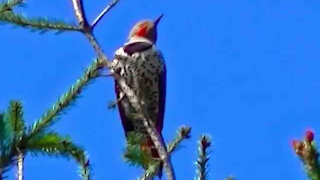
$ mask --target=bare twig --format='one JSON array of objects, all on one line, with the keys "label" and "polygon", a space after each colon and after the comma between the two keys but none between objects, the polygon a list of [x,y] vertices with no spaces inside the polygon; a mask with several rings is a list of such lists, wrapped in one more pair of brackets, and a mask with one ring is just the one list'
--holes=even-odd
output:
[{"label": "bare twig", "polygon": [[24,155],[21,151],[18,155],[17,160],[17,173],[16,175],[18,180],[23,180],[24,178]]},{"label": "bare twig", "polygon": [[88,21],[87,21],[83,7],[83,3],[82,0],[72,0],[73,6],[77,20],[78,20],[79,24],[83,30],[84,29],[86,28],[84,27],[88,27]]},{"label": "bare twig", "polygon": [[166,147],[163,141],[162,137],[156,129],[154,125],[148,116],[145,115],[147,115],[145,112],[144,114],[146,118],[144,118],[144,124],[147,130],[147,131],[151,138],[154,144],[157,149],[159,155],[164,164],[165,170],[168,180],[174,180],[176,179],[175,176],[171,162],[170,157],[168,154]]},{"label": "bare twig", "polygon": [[109,10],[110,10],[120,1],[118,0],[113,0],[111,3],[106,6],[103,10],[96,18],[96,19],[92,22],[91,27],[93,30],[94,28],[97,24]]},{"label": "bare twig", "polygon": [[98,58],[99,62],[103,64],[108,67],[112,66],[111,65],[111,62],[108,61],[108,59],[104,53],[101,47],[95,37],[92,33],[91,29],[90,31],[86,32],[84,32],[85,36],[86,36],[90,43],[93,47],[98,56]]},{"label": "bare twig", "polygon": [[[126,95],[135,111],[143,116],[143,121],[148,133],[149,134],[157,149],[160,157],[164,164],[165,170],[168,180],[175,180],[175,176],[173,168],[165,145],[163,141],[162,137],[156,129],[148,114],[141,105],[140,101],[135,94],[133,90],[127,86],[126,81],[114,72],[114,77],[117,81],[121,89]],[[82,0],[72,0],[75,13],[79,22],[80,26],[82,26],[84,34],[85,34],[91,44],[98,55],[99,60],[104,62],[107,68],[112,71],[111,63],[107,58],[103,52],[100,46],[92,32],[92,28],[88,24],[85,15],[83,11]]]},{"label": "bare twig", "polygon": [[98,56],[98,58],[100,62],[103,61],[108,62],[109,64],[111,63],[106,60],[108,60],[98,42],[92,32],[92,28],[91,27],[88,23],[87,19],[84,12],[82,0],[72,0],[74,11],[79,24],[83,32],[93,47]]}]

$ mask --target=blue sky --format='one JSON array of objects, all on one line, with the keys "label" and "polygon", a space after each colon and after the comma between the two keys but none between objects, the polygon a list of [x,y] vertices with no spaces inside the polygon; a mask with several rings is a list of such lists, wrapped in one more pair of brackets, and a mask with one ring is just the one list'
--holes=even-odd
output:
[{"label": "blue sky", "polygon": [[[212,135],[213,143],[210,164],[210,179],[221,180],[230,175],[234,175],[238,179],[285,179],[306,180],[301,164],[291,148],[290,143],[292,139],[302,137],[306,129],[311,128],[316,132],[316,141],[320,139],[317,135],[320,130],[320,65],[319,56],[320,38],[319,13],[320,1],[310,0],[220,0],[186,1],[154,0],[123,0],[98,25],[95,32],[108,57],[112,57],[115,50],[123,44],[132,25],[142,19],[154,19],[162,13],[166,14],[159,26],[158,48],[162,50],[166,61],[168,70],[166,115],[163,133],[166,140],[170,140],[179,126],[184,124],[192,127],[192,138],[184,143],[184,148],[176,152],[172,158],[178,179],[192,179],[195,173],[196,141],[203,132]],[[68,32],[58,35],[47,33],[42,35],[8,25],[0,25],[0,35],[1,68],[0,109],[6,108],[10,99],[19,99],[24,103],[26,120],[29,124],[34,121],[58,99],[81,74],[94,58],[94,52],[84,36],[79,33]],[[125,142],[118,112],[107,109],[107,103],[115,98],[112,78],[99,78],[86,89],[73,107],[68,110],[52,128],[58,132],[68,135],[77,143],[85,147],[89,154],[93,165],[94,179],[133,179],[141,174],[141,170],[127,165],[123,160],[122,155]],[[75,163],[71,160],[28,156],[26,162],[26,179],[38,180],[79,179]],[[70,1],[60,0],[27,0],[28,7],[18,10],[32,16],[44,16],[60,18],[72,22],[76,22]],[[89,19],[93,20],[106,4],[105,0],[86,1],[85,8]]]}]

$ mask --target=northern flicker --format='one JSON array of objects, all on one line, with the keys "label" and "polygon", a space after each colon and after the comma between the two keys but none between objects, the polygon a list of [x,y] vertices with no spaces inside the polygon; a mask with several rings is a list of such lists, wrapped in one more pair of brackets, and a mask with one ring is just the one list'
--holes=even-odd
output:
[{"label": "northern flicker", "polygon": [[[157,26],[162,17],[162,15],[155,20],[156,21],[143,20],[134,25],[129,34],[127,42],[115,52],[115,58],[112,63],[114,72],[118,73],[126,82],[129,87],[134,91],[141,103],[147,111],[157,130],[161,134],[163,127],[163,123],[165,107],[166,89],[166,66],[162,54],[155,46],[157,39]],[[126,138],[130,132],[142,134],[145,136],[145,141],[141,145],[146,151],[150,152],[153,158],[159,158],[158,152],[155,148],[153,143],[147,132],[142,120],[140,116],[135,116],[136,112],[134,110],[125,94],[118,85],[117,81],[115,81],[115,89],[117,97],[117,102],[120,115]]]}]

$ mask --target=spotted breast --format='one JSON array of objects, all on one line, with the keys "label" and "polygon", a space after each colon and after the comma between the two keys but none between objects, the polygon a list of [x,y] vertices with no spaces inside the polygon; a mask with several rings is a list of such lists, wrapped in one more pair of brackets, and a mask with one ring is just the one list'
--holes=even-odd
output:
[{"label": "spotted breast", "polygon": [[[116,72],[125,80],[127,85],[133,90],[139,99],[142,106],[144,106],[159,132],[162,130],[163,118],[165,102],[165,85],[166,67],[161,52],[156,49],[155,46],[152,46],[144,51],[136,52],[132,54],[128,54],[123,47],[116,51],[115,58],[112,63],[113,69]],[[118,86],[117,82],[115,82],[119,110],[123,126],[126,134],[132,131],[147,134],[146,130],[143,124],[142,119],[134,115],[136,114],[125,95]]]}]

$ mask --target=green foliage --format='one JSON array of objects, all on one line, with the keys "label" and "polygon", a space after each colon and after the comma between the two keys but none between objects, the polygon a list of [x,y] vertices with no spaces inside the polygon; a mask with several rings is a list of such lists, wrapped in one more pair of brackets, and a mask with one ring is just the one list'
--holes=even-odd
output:
[{"label": "green foliage", "polygon": [[35,136],[27,142],[28,151],[35,155],[40,153],[44,155],[55,155],[68,157],[71,156],[70,150],[70,146],[65,146],[70,143],[70,138],[61,136],[54,132],[48,132],[50,133],[40,134]]},{"label": "green foliage", "polygon": [[8,0],[8,1],[0,3],[0,22],[5,23],[9,23],[17,26],[31,29],[33,31],[40,31],[40,33],[43,33],[48,31],[49,30],[55,30],[59,32],[68,31],[80,31],[79,27],[67,23],[62,20],[53,19],[38,17],[40,18],[28,18],[27,16],[17,13],[14,12],[12,8],[15,6],[23,4],[23,0]]},{"label": "green foliage", "polygon": [[[7,122],[6,120],[3,113],[1,113],[0,116],[0,169],[2,170],[2,174],[6,174],[5,173],[8,169],[8,165],[12,163],[13,161],[14,160],[10,157],[11,151],[12,142],[11,135],[13,133],[11,128],[10,128],[8,120]],[[0,176],[1,178],[1,174],[0,172]]]},{"label": "green foliage", "polygon": [[91,180],[92,174],[92,170],[90,162],[85,152],[83,151],[79,151],[77,157],[77,161],[79,164],[80,165],[79,172],[80,178],[81,176],[83,180]]},{"label": "green foliage", "polygon": [[10,104],[7,114],[9,123],[10,121],[10,127],[13,131],[15,133],[11,134],[13,135],[14,143],[17,144],[20,139],[21,141],[21,139],[24,134],[25,126],[23,118],[23,111],[21,102],[17,101],[11,101]]},{"label": "green foliage", "polygon": [[0,13],[0,22],[13,24],[19,27],[29,28],[33,31],[40,31],[40,33],[44,33],[48,31],[49,30],[57,30],[58,32],[69,31],[80,31],[80,29],[76,26],[68,24],[65,22],[61,20],[44,18],[29,18],[24,15],[12,12],[13,11],[5,11],[7,12]]},{"label": "green foliage", "polygon": [[28,149],[28,152],[30,152],[35,155],[39,154],[53,156],[60,156],[68,158],[74,158],[78,163],[80,167],[79,173],[82,178],[86,180],[90,180],[91,178],[91,167],[89,161],[85,152],[84,149],[76,145],[71,141],[69,137],[65,137],[58,134],[54,132],[48,132],[50,133],[40,134],[30,139],[27,145]]},{"label": "green foliage", "polygon": [[143,134],[131,132],[127,134],[127,141],[126,150],[124,154],[124,156],[127,162],[131,165],[137,166],[141,166],[146,169],[147,168],[154,162],[154,159],[153,159],[150,151],[143,150],[141,145],[146,143],[146,138]]},{"label": "green foliage", "polygon": [[304,163],[306,172],[310,180],[320,180],[320,172],[319,157],[319,153],[316,147],[315,141],[311,142],[313,143],[307,143],[309,142],[305,141],[304,152],[303,157],[300,157],[301,159]]},{"label": "green foliage", "polygon": [[160,163],[161,162],[157,161],[149,165],[148,169],[146,170],[144,174],[141,178],[137,178],[137,179],[142,180],[148,180],[153,178],[157,173],[159,171]]},{"label": "green foliage", "polygon": [[9,120],[6,116],[6,114],[0,113],[0,141],[1,139],[0,144],[1,151],[3,146],[4,147],[9,146],[7,145],[11,143],[11,134],[13,134],[12,128],[11,128],[8,120]]},{"label": "green foliage", "polygon": [[21,153],[25,154],[29,152],[35,155],[39,154],[53,156],[51,155],[75,159],[78,163],[80,167],[80,175],[82,179],[89,180],[91,179],[91,168],[88,157],[83,149],[72,142],[68,137],[62,136],[54,132],[38,131],[31,136],[26,134],[25,129],[25,123],[23,119],[23,109],[21,103],[18,101],[11,101],[8,110],[4,113],[0,113],[0,179],[3,178],[9,167],[16,161],[19,154]]},{"label": "green foliage", "polygon": [[169,144],[167,148],[169,153],[171,153],[180,148],[179,147],[179,146],[181,142],[185,139],[189,139],[190,138],[191,128],[192,127],[183,126],[178,129],[177,134],[173,141],[170,143]]},{"label": "green foliage", "polygon": [[[26,130],[23,115],[23,109],[20,101],[12,101],[8,109],[5,113],[0,114],[0,180],[2,179],[4,173],[12,163],[16,161],[18,156],[24,157],[28,153],[35,155],[44,155],[60,157],[72,158],[76,160],[80,167],[79,173],[83,180],[91,180],[91,165],[87,155],[84,149],[75,144],[67,136],[62,136],[55,132],[49,131],[50,126],[58,119],[59,115],[72,105],[85,87],[94,79],[99,76],[99,70],[104,67],[108,66],[107,59],[92,33],[92,29],[105,13],[119,1],[114,0],[96,19],[90,27],[88,23],[82,23],[87,21],[83,11],[82,1],[73,1],[74,8],[81,27],[69,24],[61,20],[44,18],[31,18],[13,11],[13,6],[22,5],[23,0],[9,0],[0,4],[0,23],[6,23],[44,33],[50,30],[55,30],[59,32],[66,31],[80,31],[86,35],[99,56],[101,60],[95,60],[92,65],[88,67],[83,76],[64,94],[55,103],[52,107],[30,126]],[[146,169],[145,174],[141,179],[149,179],[153,178],[160,168],[161,162],[151,156],[151,150],[147,148],[150,140],[141,134],[131,133],[128,137],[126,150],[124,156],[131,165],[140,166]],[[197,162],[199,178],[195,180],[206,180],[207,176],[207,162],[208,160],[207,149],[210,145],[210,140],[204,135],[200,141],[199,150],[199,158]],[[175,138],[167,147],[169,154],[177,150],[182,140],[190,137],[191,128],[187,127],[181,127],[178,132]],[[171,168],[170,158],[163,158],[165,167],[168,172],[168,179],[175,179],[172,167]],[[157,151],[167,156],[166,148],[161,146]],[[23,158],[20,157],[22,166],[23,168]],[[157,135],[158,139],[162,138]]]},{"label": "green foliage", "polygon": [[8,109],[5,113],[0,115],[0,149],[0,169],[3,169],[2,174],[4,174],[8,168],[14,161],[14,155],[19,148],[19,141],[21,140],[24,133],[24,126],[22,106],[20,102],[18,101],[11,101]]},{"label": "green foliage", "polygon": [[42,117],[35,122],[33,123],[31,127],[29,127],[28,134],[29,138],[40,132],[40,133],[44,131],[57,119],[59,115],[75,101],[84,88],[88,85],[90,81],[98,77],[99,73],[99,69],[100,69],[102,65],[101,65],[99,60],[95,60],[88,68],[80,79],[78,79],[74,85],[72,85],[70,89],[58,99],[58,100]]},{"label": "green foliage", "polygon": [[47,129],[51,126],[62,112],[72,105],[72,104],[78,97],[82,91],[91,81],[99,76],[99,71],[103,65],[98,59],[89,66],[82,77],[76,81],[66,93],[62,95],[54,105],[39,119],[32,124],[28,129],[28,133],[26,134],[26,138],[29,142],[27,146],[28,146],[30,151],[34,154],[54,155],[56,156],[71,157],[75,159],[78,163],[80,167],[79,173],[82,179],[89,180],[91,179],[91,166],[88,158],[84,150],[80,147],[71,142],[68,137],[63,137],[57,134],[51,132],[47,133]]},{"label": "green foliage", "polygon": [[60,156],[69,158],[71,157],[77,161],[80,166],[79,172],[82,179],[89,180],[91,179],[91,166],[88,158],[84,150],[75,144],[67,137],[61,136],[53,132],[47,132],[48,129],[58,117],[58,115],[70,106],[77,98],[86,85],[88,85],[90,81],[99,76],[99,70],[103,65],[101,61],[95,60],[91,66],[87,69],[82,77],[76,81],[76,82],[65,94],[61,96],[51,109],[48,110],[40,119],[35,122],[26,130],[23,115],[22,106],[20,102],[16,101],[12,101],[7,111],[0,115],[0,180],[8,168],[16,159],[16,158],[20,152],[27,153],[29,152],[36,155],[38,154]]},{"label": "green foliage", "polygon": [[196,162],[197,170],[197,175],[195,178],[195,180],[207,180],[208,178],[208,172],[207,168],[208,164],[207,164],[209,160],[209,156],[207,150],[210,146],[211,145],[211,141],[209,137],[205,135],[201,136],[199,141],[198,142],[198,158]]},{"label": "green foliage", "polygon": [[7,11],[11,11],[14,6],[21,5],[23,4],[23,0],[7,0],[9,1],[1,2],[0,5],[0,13],[7,12]]},{"label": "green foliage", "polygon": [[307,174],[310,180],[320,180],[320,172],[319,157],[319,153],[316,146],[314,139],[314,135],[313,131],[309,130],[307,130],[305,135],[304,140],[300,141],[296,140],[292,141],[292,145],[295,152],[303,163]]}]

